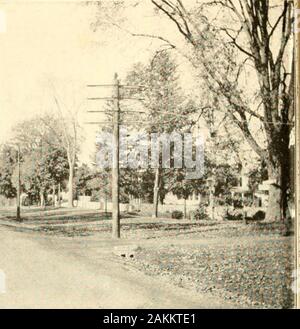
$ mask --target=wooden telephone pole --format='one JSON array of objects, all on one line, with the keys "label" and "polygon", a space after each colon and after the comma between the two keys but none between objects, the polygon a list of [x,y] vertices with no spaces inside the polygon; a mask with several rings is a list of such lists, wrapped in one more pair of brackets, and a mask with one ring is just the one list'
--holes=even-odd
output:
[{"label": "wooden telephone pole", "polygon": [[113,206],[112,213],[112,238],[120,238],[120,220],[119,197],[119,134],[120,112],[120,85],[117,74],[115,74],[114,79],[114,83],[113,100],[114,104],[113,123],[113,154],[112,177],[112,208]]},{"label": "wooden telephone pole", "polygon": [[[112,238],[120,238],[120,220],[119,197],[119,136],[120,114],[120,81],[116,72],[114,76],[113,84],[101,85],[88,85],[88,87],[96,87],[113,88],[112,97],[98,97],[88,98],[88,100],[102,100],[106,101],[113,100],[113,147],[112,176]],[[109,122],[87,122],[87,124],[108,125],[111,123]],[[93,113],[97,113],[106,112],[106,111],[97,110],[95,111],[87,111]],[[105,206],[105,212],[107,212],[107,197],[106,195]]]},{"label": "wooden telephone pole", "polygon": [[[143,99],[133,98],[129,96],[121,98],[120,91],[121,88],[126,89],[139,89],[144,86],[135,86],[121,85],[117,74],[115,73],[113,84],[104,84],[88,85],[88,87],[94,87],[113,88],[112,97],[94,97],[88,98],[88,100],[97,101],[95,100],[109,101],[113,101],[113,144],[112,179],[112,238],[120,239],[120,219],[119,196],[119,179],[120,175],[119,170],[119,156],[120,150],[119,140],[120,112],[121,114],[120,105],[120,100],[141,100]],[[107,121],[97,122],[86,122],[86,124],[107,125],[111,125],[111,122]],[[108,111],[102,110],[90,110],[86,112],[93,113],[105,113]],[[122,111],[122,113],[130,112],[133,113],[137,113],[137,111],[130,110]],[[139,121],[139,123],[144,123],[143,121]],[[135,123],[133,122],[126,122],[129,123]],[[146,113],[144,112],[138,112],[141,113]]]},{"label": "wooden telephone pole", "polygon": [[20,147],[18,143],[17,148],[17,152],[18,170],[18,178],[17,195],[17,217],[16,215],[17,221],[21,221],[21,173],[20,156]]}]

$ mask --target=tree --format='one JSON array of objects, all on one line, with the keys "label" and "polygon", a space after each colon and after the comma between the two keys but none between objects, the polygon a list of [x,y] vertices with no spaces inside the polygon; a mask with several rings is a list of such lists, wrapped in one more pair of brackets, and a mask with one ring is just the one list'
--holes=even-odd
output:
[{"label": "tree", "polygon": [[[126,83],[130,85],[144,86],[141,88],[133,89],[130,96],[134,95],[142,99],[143,107],[146,111],[145,128],[148,133],[164,133],[179,132],[191,122],[188,118],[188,114],[195,110],[191,103],[184,100],[183,94],[179,83],[179,79],[176,70],[176,64],[174,60],[167,51],[158,51],[147,65],[138,64],[134,66],[127,76]],[[156,169],[154,171],[155,175],[154,179],[153,196],[153,217],[157,217],[158,211],[158,205],[162,184],[162,165],[160,159]]]},{"label": "tree", "polygon": [[259,167],[253,168],[249,173],[249,189],[254,193],[256,190],[257,192],[258,185],[263,183],[264,180],[266,180],[268,175],[266,165],[265,163],[261,163]]},{"label": "tree", "polygon": [[[287,218],[287,192],[289,184],[288,176],[289,160],[289,145],[290,133],[293,126],[294,110],[293,98],[294,94],[294,63],[291,59],[292,25],[293,1],[284,0],[280,5],[277,1],[263,1],[257,0],[237,1],[233,0],[205,1],[195,7],[187,8],[181,0],[170,1],[166,0],[151,0],[157,11],[169,19],[176,27],[178,32],[191,47],[193,55],[188,57],[201,74],[202,84],[206,84],[208,91],[213,94],[232,122],[238,127],[249,144],[267,166],[268,178],[273,181],[269,191],[269,203],[266,216],[266,220],[278,220]],[[260,126],[265,136],[265,141],[261,143],[256,138],[251,118]],[[249,86],[242,82],[241,76],[246,72],[255,86],[252,97],[249,96]],[[217,16],[212,19],[211,7],[221,9],[221,17]],[[251,75],[251,70],[256,73],[256,78]]]},{"label": "tree", "polygon": [[87,196],[91,196],[92,192],[91,186],[89,185],[89,181],[93,179],[95,175],[90,168],[85,164],[83,164],[77,168],[75,178],[75,183],[77,194]]},{"label": "tree", "polygon": [[[65,151],[46,144],[45,144],[39,147],[23,153],[21,164],[21,180],[22,190],[27,193],[31,203],[35,202],[39,199],[40,206],[45,206],[47,203],[47,195],[51,189],[54,197],[56,192],[56,186],[61,184],[66,179],[68,170],[68,163]],[[18,183],[18,168],[15,166],[13,171],[12,178],[13,185],[16,187]]]},{"label": "tree", "polygon": [[186,207],[186,200],[194,193],[203,193],[205,190],[205,183],[204,176],[200,179],[187,180],[185,177],[186,173],[185,170],[181,169],[176,169],[178,170],[173,171],[169,177],[167,188],[168,191],[170,191],[179,198],[183,198],[184,200],[184,217],[187,218]]},{"label": "tree", "polygon": [[[54,135],[52,127],[58,126],[56,120],[48,115],[46,115],[23,121],[19,123],[13,128],[14,134],[14,142],[20,145],[22,156],[22,160],[21,169],[22,173],[21,178],[23,186],[23,190],[29,194],[32,200],[36,200],[40,195],[40,204],[45,206],[45,196],[51,187],[54,195],[55,191],[55,185],[61,185],[65,179],[68,169],[67,155],[65,149],[61,146],[59,141],[56,137],[58,133],[57,128]],[[15,168],[13,178],[16,187],[17,181],[17,169]]]},{"label": "tree", "polygon": [[56,131],[56,136],[65,150],[67,154],[68,163],[69,167],[68,188],[68,206],[73,208],[74,192],[74,172],[77,159],[77,155],[79,150],[79,137],[78,133],[80,127],[77,118],[77,112],[67,111],[65,115],[63,111],[62,112],[62,107],[58,97],[54,95],[54,99],[57,109],[58,118],[56,121],[57,126],[51,127],[54,132]]},{"label": "tree", "polygon": [[107,203],[112,197],[111,173],[111,170],[107,169],[103,169],[99,170],[94,170],[94,174],[92,179],[91,179],[87,182],[87,186],[91,191],[92,197],[97,200],[99,200],[104,199],[105,203],[105,208],[107,211]]},{"label": "tree", "polygon": [[63,184],[68,177],[69,167],[67,154],[65,149],[60,146],[55,147],[49,147],[48,150],[46,160],[44,164],[47,170],[50,175],[52,186],[53,202],[55,206],[55,194],[57,189],[57,198],[59,207],[60,205],[60,194]]},{"label": "tree", "polygon": [[53,111],[52,112],[40,117],[44,127],[50,131],[53,142],[61,146],[65,151],[67,155],[69,171],[68,176],[68,206],[73,208],[74,192],[74,172],[77,161],[77,156],[80,149],[80,141],[82,140],[82,136],[80,133],[80,126],[78,120],[78,113],[83,103],[80,103],[76,97],[79,93],[78,90],[72,89],[64,90],[59,94],[54,84],[50,81],[49,85],[51,97],[49,101],[53,107]]},{"label": "tree", "polygon": [[4,145],[1,147],[0,156],[0,195],[2,195],[6,197],[7,198],[12,198],[16,197],[16,189],[13,184],[12,180],[13,170],[16,164],[16,150],[8,146]]},{"label": "tree", "polygon": [[[29,197],[31,203],[35,202],[39,200],[41,206],[46,206],[46,191],[48,190],[50,182],[50,175],[45,173],[45,169],[42,165],[42,161],[41,157],[40,150],[33,150],[32,152],[27,154],[23,156],[21,163],[21,183],[22,191],[27,193]],[[12,180],[15,187],[17,187],[18,181],[18,169],[19,168],[15,167]]]}]

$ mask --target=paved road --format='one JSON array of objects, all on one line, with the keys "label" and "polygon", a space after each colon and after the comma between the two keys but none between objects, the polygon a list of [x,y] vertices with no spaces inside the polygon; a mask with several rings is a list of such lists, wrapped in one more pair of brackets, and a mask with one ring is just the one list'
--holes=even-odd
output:
[{"label": "paved road", "polygon": [[0,308],[215,308],[226,307],[223,301],[204,295],[200,295],[184,289],[177,288],[138,272],[128,271],[119,263],[108,261],[107,256],[103,258],[99,249],[100,258],[88,257],[89,253],[73,253],[73,247],[78,249],[78,243],[72,244],[72,239],[68,239],[68,243],[60,243],[60,238],[53,239],[47,236],[40,237],[37,233],[16,232],[4,227],[0,227],[0,269],[6,274],[6,293],[0,294]]}]

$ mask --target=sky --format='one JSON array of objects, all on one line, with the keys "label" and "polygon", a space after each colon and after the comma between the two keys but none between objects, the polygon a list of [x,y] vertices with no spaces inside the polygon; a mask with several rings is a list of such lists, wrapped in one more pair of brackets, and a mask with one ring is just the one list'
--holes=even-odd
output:
[{"label": "sky", "polygon": [[[11,135],[11,129],[18,122],[47,111],[55,111],[53,104],[53,93],[56,92],[69,110],[72,106],[78,107],[80,124],[83,124],[83,134],[85,138],[80,157],[81,162],[88,162],[94,149],[96,126],[87,126],[82,123],[100,119],[101,114],[93,115],[86,115],[89,106],[86,101],[87,96],[109,96],[110,90],[100,89],[88,90],[87,84],[110,84],[116,71],[122,80],[133,63],[147,60],[161,42],[150,39],[133,37],[126,32],[117,28],[105,26],[94,32],[90,25],[97,20],[98,11],[95,5],[86,6],[82,1],[40,1],[0,1],[0,52],[1,56],[0,67],[0,143],[5,142]],[[139,33],[168,30],[173,31],[169,23],[164,26],[161,21],[158,30],[152,10],[144,4],[133,10],[126,11],[127,23],[125,24],[127,28]]]},{"label": "sky", "polygon": [[[135,6],[136,0],[126,0],[126,4],[134,5],[118,16],[118,12],[111,11],[107,12],[115,19],[126,17],[126,21],[121,21],[122,30],[111,25],[95,5],[86,5],[84,1],[77,0],[49,1],[44,0],[26,1],[15,0],[5,1],[0,1],[0,144],[4,142],[11,137],[12,127],[19,121],[27,119],[44,112],[56,111],[53,100],[54,91],[58,95],[66,110],[78,110],[79,120],[83,128],[82,132],[84,139],[80,156],[80,162],[90,162],[95,150],[95,144],[97,127],[83,124],[88,121],[103,121],[102,114],[87,114],[88,109],[99,109],[97,104],[88,104],[86,100],[88,96],[93,97],[110,96],[110,89],[88,89],[87,84],[110,84],[116,71],[122,81],[134,63],[141,61],[146,62],[162,42],[148,38],[132,37],[127,31],[131,31],[135,33],[146,33],[165,36],[178,44],[184,41],[179,39],[179,34],[175,26],[168,21],[160,19],[154,13],[149,1],[141,1],[139,6]],[[199,93],[199,89],[196,90],[191,68],[187,64],[185,60],[181,58],[178,68],[182,84],[187,93]],[[99,17],[102,25],[95,32],[92,27]],[[106,0],[106,7],[112,1]]]}]

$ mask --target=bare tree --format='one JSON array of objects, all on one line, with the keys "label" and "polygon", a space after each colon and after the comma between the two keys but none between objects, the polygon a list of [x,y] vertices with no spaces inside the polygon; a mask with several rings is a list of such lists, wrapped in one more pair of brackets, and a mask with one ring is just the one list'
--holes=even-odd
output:
[{"label": "bare tree", "polygon": [[[69,168],[68,187],[68,206],[73,208],[74,192],[74,172],[81,139],[80,128],[78,120],[78,113],[82,104],[77,102],[74,96],[75,92],[74,90],[71,91],[72,101],[68,100],[68,102],[60,97],[59,96],[53,83],[50,83],[55,111],[48,115],[49,117],[49,121],[45,115],[42,119],[44,124],[51,129],[53,136],[53,140],[64,148],[67,154]],[[67,93],[65,92],[65,98]]]},{"label": "bare tree", "polygon": [[68,190],[68,206],[73,208],[74,192],[74,173],[78,150],[79,145],[78,142],[78,133],[79,125],[77,119],[76,112],[67,111],[65,116],[62,111],[60,102],[56,96],[53,97],[57,106],[59,117],[59,121],[61,133],[60,137],[62,145],[65,149],[67,153],[69,167]]}]

